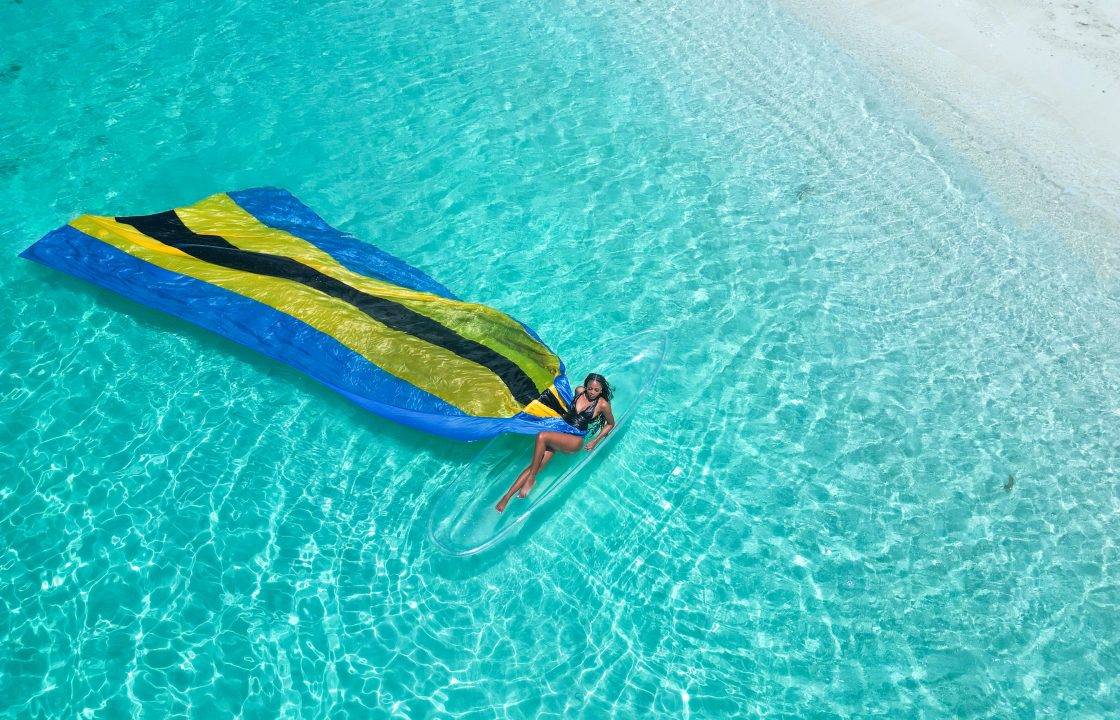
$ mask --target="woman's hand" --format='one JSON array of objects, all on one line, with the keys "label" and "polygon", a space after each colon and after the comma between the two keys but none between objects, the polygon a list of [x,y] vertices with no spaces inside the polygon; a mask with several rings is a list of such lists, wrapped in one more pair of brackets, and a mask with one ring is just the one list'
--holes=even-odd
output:
[{"label": "woman's hand", "polygon": [[592,452],[599,441],[598,437],[588,442],[584,449],[588,452]]}]

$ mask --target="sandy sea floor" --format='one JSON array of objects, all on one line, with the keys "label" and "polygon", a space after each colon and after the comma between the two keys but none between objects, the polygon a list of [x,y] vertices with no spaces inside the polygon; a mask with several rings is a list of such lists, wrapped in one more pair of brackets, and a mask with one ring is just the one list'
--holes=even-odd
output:
[{"label": "sandy sea floor", "polygon": [[1055,0],[934,0],[784,0],[780,4],[850,52],[931,123],[932,127],[984,176],[1009,213],[1027,226],[1051,227],[1061,233],[1075,250],[1088,256],[1099,272],[1115,277],[1120,270],[1120,121],[1120,4],[1090,0],[1075,2]]}]

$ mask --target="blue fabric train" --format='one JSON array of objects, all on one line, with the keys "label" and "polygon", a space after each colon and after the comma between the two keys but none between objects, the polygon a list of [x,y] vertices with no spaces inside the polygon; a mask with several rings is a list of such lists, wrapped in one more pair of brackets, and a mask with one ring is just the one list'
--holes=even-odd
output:
[{"label": "blue fabric train", "polygon": [[199,325],[296,368],[371,412],[421,430],[459,440],[478,440],[505,432],[574,431],[561,418],[573,397],[561,360],[527,327],[489,306],[462,301],[428,275],[395,257],[335,229],[289,193],[281,189],[265,188],[215,195],[193,205],[150,215],[110,217],[84,215],[52,232],[20,254]]}]

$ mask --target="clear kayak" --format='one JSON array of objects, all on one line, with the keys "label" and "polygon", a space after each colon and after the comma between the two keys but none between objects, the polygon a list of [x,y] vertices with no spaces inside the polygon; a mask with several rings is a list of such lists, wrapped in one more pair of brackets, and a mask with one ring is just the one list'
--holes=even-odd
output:
[{"label": "clear kayak", "polygon": [[658,376],[667,349],[668,335],[662,331],[650,330],[600,345],[575,367],[582,372],[596,372],[605,376],[615,391],[611,403],[617,427],[590,452],[571,454],[557,453],[539,474],[532,492],[525,500],[514,496],[503,513],[498,513],[494,506],[531,460],[534,440],[532,436],[506,434],[488,441],[472,461],[434,500],[429,523],[429,535],[434,544],[449,555],[466,556],[484,551],[509,538],[538,509],[574,478],[589,461],[608,451],[611,443],[632,415]]}]

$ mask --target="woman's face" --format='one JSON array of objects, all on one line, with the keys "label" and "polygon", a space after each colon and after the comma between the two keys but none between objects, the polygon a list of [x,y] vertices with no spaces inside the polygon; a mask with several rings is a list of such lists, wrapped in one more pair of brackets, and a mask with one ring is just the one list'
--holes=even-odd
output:
[{"label": "woman's face", "polygon": [[594,400],[600,396],[603,390],[601,383],[597,380],[593,380],[585,386],[585,392],[589,400]]}]

